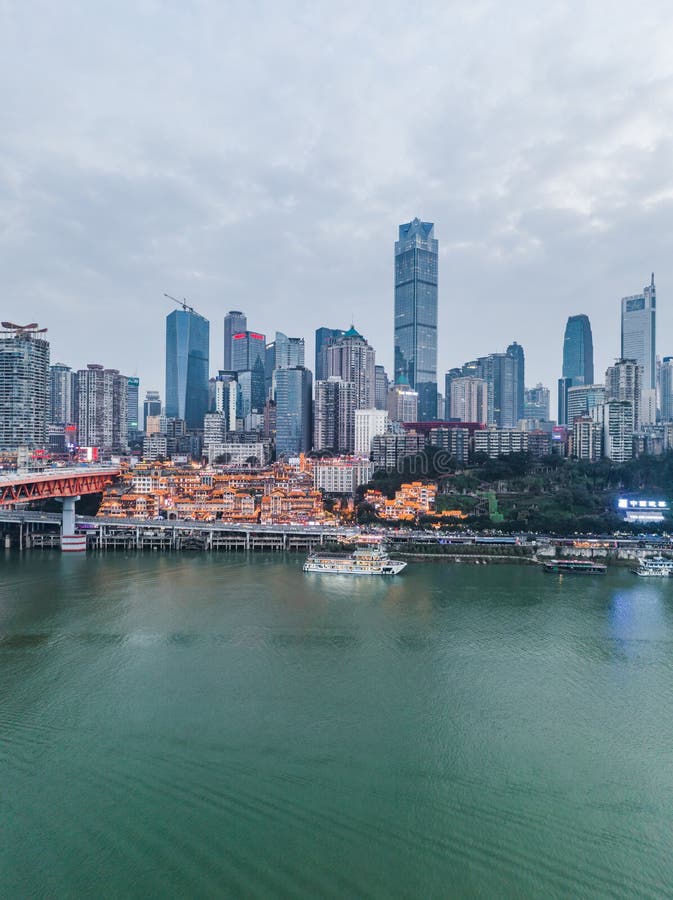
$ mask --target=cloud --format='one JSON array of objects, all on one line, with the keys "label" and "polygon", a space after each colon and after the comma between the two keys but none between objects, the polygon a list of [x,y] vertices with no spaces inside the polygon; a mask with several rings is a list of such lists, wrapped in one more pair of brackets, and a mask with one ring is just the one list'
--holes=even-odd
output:
[{"label": "cloud", "polygon": [[49,328],[53,357],[78,367],[94,360],[141,375],[143,389],[163,387],[164,319],[170,308],[162,292],[185,296],[211,320],[211,370],[221,365],[222,319],[228,308],[244,308],[252,328],[306,336],[310,348],[315,327],[356,323],[389,368],[392,360],[392,259],[398,224],[417,215],[435,223],[441,250],[439,373],[476,355],[502,349],[514,338],[527,350],[527,381],[554,384],[560,370],[563,329],[567,315],[585,311],[592,319],[598,374],[619,350],[619,297],[639,290],[654,269],[659,287],[659,352],[668,354],[673,317],[666,299],[671,283],[673,73],[669,50],[673,31],[666,4],[539,4],[458,3],[390,4],[263,3],[253,4],[122,2],[106,8],[66,2],[0,6],[0,79],[13,90],[4,98],[0,150],[0,263],[4,276],[3,317],[37,319]]}]

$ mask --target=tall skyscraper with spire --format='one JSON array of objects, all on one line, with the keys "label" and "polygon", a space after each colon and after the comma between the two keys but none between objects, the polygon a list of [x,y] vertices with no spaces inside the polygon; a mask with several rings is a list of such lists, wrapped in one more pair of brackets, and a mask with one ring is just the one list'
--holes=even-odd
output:
[{"label": "tall skyscraper with spire", "polygon": [[416,219],[399,226],[399,237],[395,245],[394,367],[396,384],[402,376],[419,395],[419,421],[433,421],[437,414],[437,331],[438,309],[438,242],[434,237],[434,224]]}]

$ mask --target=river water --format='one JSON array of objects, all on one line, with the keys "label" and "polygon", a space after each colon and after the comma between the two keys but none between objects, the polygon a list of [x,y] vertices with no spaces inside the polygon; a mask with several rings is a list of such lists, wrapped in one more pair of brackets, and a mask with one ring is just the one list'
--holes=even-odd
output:
[{"label": "river water", "polygon": [[524,567],[411,563],[404,575],[391,580],[302,574],[299,556],[120,555],[73,557],[34,553],[0,558],[0,896],[38,897],[660,897],[673,895],[673,584],[613,570],[606,577],[552,576]]}]

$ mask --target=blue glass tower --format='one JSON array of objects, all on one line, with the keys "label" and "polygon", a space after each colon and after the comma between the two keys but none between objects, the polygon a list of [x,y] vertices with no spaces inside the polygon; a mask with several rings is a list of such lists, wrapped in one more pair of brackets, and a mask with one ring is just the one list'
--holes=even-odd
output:
[{"label": "blue glass tower", "polygon": [[321,381],[327,378],[326,372],[327,368],[325,349],[329,344],[343,336],[345,332],[341,329],[331,329],[323,326],[317,329],[315,333],[315,381]]},{"label": "blue glass tower", "polygon": [[524,351],[521,345],[515,341],[507,347],[507,355],[514,360],[514,397],[513,426],[524,417],[525,370],[525,356]]},{"label": "blue glass tower", "polygon": [[202,316],[190,310],[176,310],[167,316],[166,323],[166,398],[165,413],[167,417],[185,420],[187,430],[202,429],[204,417],[208,410],[209,391],[208,387],[209,367],[209,321]]},{"label": "blue glass tower", "polygon": [[562,376],[559,380],[558,424],[568,424],[567,419],[567,391],[569,387],[594,384],[593,346],[591,326],[588,316],[584,314],[569,316],[564,335]]},{"label": "blue glass tower", "polygon": [[573,379],[573,386],[593,384],[594,374],[592,331],[588,316],[583,314],[568,317],[564,338],[562,377]]},{"label": "blue glass tower", "polygon": [[434,224],[415,219],[399,226],[399,238],[395,245],[395,338],[394,357],[395,381],[404,376],[419,395],[419,421],[433,421],[437,414],[437,329],[438,307],[438,242],[434,237]]},{"label": "blue glass tower", "polygon": [[277,458],[289,457],[308,452],[311,448],[312,438],[312,376],[310,371],[302,366],[275,369],[273,373],[273,393],[276,404],[276,452]]}]

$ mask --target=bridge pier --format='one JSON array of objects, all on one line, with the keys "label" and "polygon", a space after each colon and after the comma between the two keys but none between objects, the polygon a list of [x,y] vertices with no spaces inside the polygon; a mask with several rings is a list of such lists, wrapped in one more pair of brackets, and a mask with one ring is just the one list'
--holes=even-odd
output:
[{"label": "bridge pier", "polygon": [[75,504],[79,497],[66,497],[62,499],[63,510],[61,534],[61,548],[62,552],[86,552],[86,534],[77,534],[75,520]]}]

